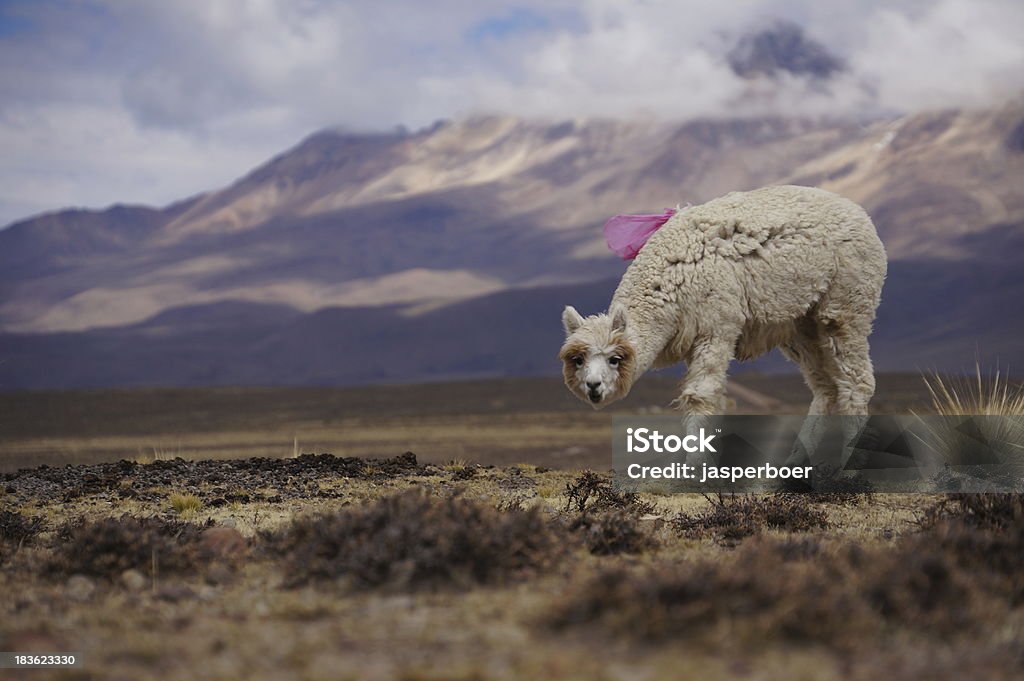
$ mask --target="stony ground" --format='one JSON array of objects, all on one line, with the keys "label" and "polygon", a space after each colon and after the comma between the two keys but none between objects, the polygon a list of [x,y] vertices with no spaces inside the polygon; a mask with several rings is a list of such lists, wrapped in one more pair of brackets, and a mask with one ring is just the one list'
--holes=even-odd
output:
[{"label": "stony ground", "polygon": [[28,469],[0,475],[0,650],[62,650],[83,652],[87,667],[72,671],[0,672],[0,678],[165,679],[658,679],[662,678],[869,679],[1021,678],[1024,673],[1024,516],[1020,497],[918,497],[849,492],[813,497],[780,494],[755,497],[639,496],[615,492],[603,473],[549,470],[529,465],[485,467],[459,461],[429,465],[408,454],[374,461],[325,455],[227,461],[161,460]]}]

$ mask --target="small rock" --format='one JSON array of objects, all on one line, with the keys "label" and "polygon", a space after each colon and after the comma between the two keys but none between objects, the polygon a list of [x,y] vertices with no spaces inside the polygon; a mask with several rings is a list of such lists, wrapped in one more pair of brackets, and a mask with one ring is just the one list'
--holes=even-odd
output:
[{"label": "small rock", "polygon": [[77,574],[71,576],[67,581],[65,593],[68,598],[75,601],[82,602],[89,600],[96,591],[96,585],[91,579],[83,575]]},{"label": "small rock", "polygon": [[220,521],[219,525],[223,527],[232,528],[236,528],[236,520],[233,518],[228,518]]},{"label": "small rock", "polygon": [[126,589],[132,592],[138,592],[142,590],[147,586],[148,580],[141,572],[135,569],[129,569],[122,573],[121,580]]}]

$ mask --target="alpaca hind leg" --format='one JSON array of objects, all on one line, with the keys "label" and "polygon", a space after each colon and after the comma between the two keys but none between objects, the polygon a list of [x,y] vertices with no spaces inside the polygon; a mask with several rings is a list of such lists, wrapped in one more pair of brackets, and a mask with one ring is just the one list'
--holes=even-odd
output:
[{"label": "alpaca hind leg", "polygon": [[836,413],[838,396],[835,378],[835,369],[830,356],[822,346],[822,342],[815,322],[808,320],[809,324],[802,325],[797,334],[790,342],[780,347],[783,354],[788,359],[798,365],[806,383],[813,395],[808,415],[822,415]]},{"label": "alpaca hind leg", "polygon": [[823,346],[830,355],[829,365],[836,387],[836,412],[841,415],[868,415],[868,405],[875,392],[875,381],[867,337],[870,330],[870,322],[850,323],[825,323],[826,342]]},{"label": "alpaca hind leg", "polygon": [[871,319],[854,319],[841,321],[825,321],[823,328],[826,335],[825,349],[830,351],[832,368],[837,392],[836,413],[841,416],[844,445],[839,469],[861,469],[865,464],[877,435],[868,428],[868,405],[875,392],[875,380],[867,339],[871,326]]},{"label": "alpaca hind leg", "polygon": [[805,382],[812,392],[812,401],[785,465],[790,466],[816,465],[839,467],[839,457],[830,463],[828,452],[823,452],[821,447],[830,423],[829,415],[837,411],[837,388],[833,377],[835,370],[831,355],[825,350],[817,320],[806,319],[799,322],[797,333],[793,339],[779,348],[785,357],[799,366]]}]

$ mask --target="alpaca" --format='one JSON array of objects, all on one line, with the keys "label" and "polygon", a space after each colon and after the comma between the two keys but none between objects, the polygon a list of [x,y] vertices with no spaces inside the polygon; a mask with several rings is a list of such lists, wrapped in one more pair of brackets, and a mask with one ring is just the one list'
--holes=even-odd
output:
[{"label": "alpaca", "polygon": [[748,192],[736,192],[678,212],[651,236],[624,274],[606,313],[583,318],[571,305],[561,316],[567,337],[560,353],[565,383],[574,394],[597,410],[625,396],[643,372],[685,361],[688,369],[675,405],[687,415],[701,416],[723,413],[727,369],[732,359],[752,359],[777,347],[799,367],[813,395],[809,414],[865,415],[875,387],[868,342],[887,268],[886,254],[867,213],[855,203],[824,190],[797,186],[772,186]]}]

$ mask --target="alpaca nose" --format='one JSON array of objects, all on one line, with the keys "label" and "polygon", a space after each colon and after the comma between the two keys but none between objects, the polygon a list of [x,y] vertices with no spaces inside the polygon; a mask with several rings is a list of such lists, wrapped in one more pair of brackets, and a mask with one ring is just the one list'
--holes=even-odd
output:
[{"label": "alpaca nose", "polygon": [[590,392],[596,392],[600,386],[600,382],[587,382],[586,384]]}]

